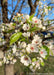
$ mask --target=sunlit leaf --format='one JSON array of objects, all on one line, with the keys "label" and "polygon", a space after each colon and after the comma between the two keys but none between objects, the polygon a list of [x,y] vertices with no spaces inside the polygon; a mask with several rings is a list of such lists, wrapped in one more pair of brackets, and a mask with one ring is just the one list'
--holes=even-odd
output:
[{"label": "sunlit leaf", "polygon": [[44,66],[44,62],[41,62],[41,66]]},{"label": "sunlit leaf", "polygon": [[23,34],[20,32],[16,33],[14,33],[10,38],[10,45],[17,41],[17,39],[18,41],[21,36]]},{"label": "sunlit leaf", "polygon": [[36,58],[34,58],[33,57],[32,62],[36,61]]},{"label": "sunlit leaf", "polygon": [[29,20],[32,21],[32,19],[34,16],[34,14],[30,16]]}]

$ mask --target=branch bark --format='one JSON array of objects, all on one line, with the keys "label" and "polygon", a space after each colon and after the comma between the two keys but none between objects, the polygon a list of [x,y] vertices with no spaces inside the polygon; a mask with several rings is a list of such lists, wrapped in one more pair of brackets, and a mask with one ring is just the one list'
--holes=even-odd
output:
[{"label": "branch bark", "polygon": [[54,4],[54,2],[52,3],[51,1],[50,3],[46,5],[50,6],[48,5]]},{"label": "branch bark", "polygon": [[44,37],[43,41],[50,39],[54,39],[54,36],[49,37],[45,38]]},{"label": "branch bark", "polygon": [[26,0],[23,0],[20,8],[18,12],[21,13],[22,8],[25,1]]},{"label": "branch bark", "polygon": [[33,6],[32,0],[28,0],[28,3],[30,7],[30,15],[34,14],[37,6],[39,2],[39,0],[35,0],[35,2]]},{"label": "branch bark", "polygon": [[8,14],[7,3],[8,5],[7,0],[3,1],[5,0],[1,0],[2,12],[2,17],[3,23],[8,23]]}]

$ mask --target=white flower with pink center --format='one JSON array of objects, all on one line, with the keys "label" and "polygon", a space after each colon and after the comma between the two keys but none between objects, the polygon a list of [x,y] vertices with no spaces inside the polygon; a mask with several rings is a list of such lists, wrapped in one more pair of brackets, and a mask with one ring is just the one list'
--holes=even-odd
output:
[{"label": "white flower with pink center", "polygon": [[46,57],[47,53],[48,52],[44,50],[46,49],[41,49],[43,50],[39,50],[41,51],[39,52],[41,57],[44,58]]},{"label": "white flower with pink center", "polygon": [[41,46],[42,39],[37,39],[39,38],[32,40],[32,44],[38,45]]},{"label": "white flower with pink center", "polygon": [[37,45],[42,46],[41,41],[42,43],[42,39],[37,35],[35,35],[33,41],[32,39],[32,44],[33,44]]},{"label": "white flower with pink center", "polygon": [[29,66],[27,65],[31,64],[31,59],[26,55],[25,57],[25,55],[21,57],[20,60],[25,66]]},{"label": "white flower with pink center", "polygon": [[36,23],[37,24],[38,23],[38,19],[35,17],[32,18],[32,23],[35,24]]},{"label": "white flower with pink center", "polygon": [[35,46],[37,45],[32,44],[28,44],[27,48],[26,49],[26,50],[28,53],[33,52],[38,52],[39,51],[37,47]]},{"label": "white flower with pink center", "polygon": [[24,31],[31,29],[30,28],[29,24],[24,24],[22,28],[23,28]]}]

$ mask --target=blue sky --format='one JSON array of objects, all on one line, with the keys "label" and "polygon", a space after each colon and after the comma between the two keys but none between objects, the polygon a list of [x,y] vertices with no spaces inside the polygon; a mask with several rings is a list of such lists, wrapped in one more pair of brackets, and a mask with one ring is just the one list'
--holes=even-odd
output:
[{"label": "blue sky", "polygon": [[[30,8],[27,4],[27,7],[24,7],[21,12],[21,13],[25,14],[29,14],[30,12]],[[54,19],[54,7],[52,10],[49,14],[49,15],[45,16],[45,18]],[[14,6],[15,6],[17,2],[15,2],[17,1],[13,2]],[[12,10],[11,6],[7,9]],[[11,0],[9,0],[8,3],[11,4]],[[38,7],[36,10],[36,15],[38,11]],[[11,17],[10,13],[7,14],[9,14],[8,17]],[[50,15],[50,13],[51,13],[53,14]],[[26,5],[26,3],[23,4]],[[53,5],[54,4],[50,5],[53,6]],[[18,12],[17,10],[16,12]],[[47,2],[47,1],[46,0],[46,2]],[[48,2],[49,4],[49,1]],[[20,4],[19,5],[20,7]]]},{"label": "blue sky", "polygon": [[[21,12],[21,13],[25,14],[29,14],[30,12],[30,8],[27,4],[27,7],[24,7]],[[54,7],[53,9],[49,14],[49,15],[48,15],[44,18],[54,19]],[[8,0],[8,4],[11,4],[12,0]],[[10,5],[8,8],[9,10],[13,10]],[[17,2],[16,1],[12,3],[15,4],[13,6],[14,8]],[[9,12],[8,15],[9,19],[11,16],[11,14]],[[36,13],[37,15],[38,9],[38,8],[37,6]],[[21,3],[17,6],[19,7]],[[54,6],[54,4],[50,5],[53,6]],[[51,12],[52,14],[50,16],[50,14]],[[48,0],[47,0],[48,2],[50,1]],[[26,3],[23,4],[26,5]],[[16,12],[18,12],[17,10]],[[21,2],[22,2],[22,1],[21,0]],[[19,9],[19,8],[18,7],[18,9]],[[12,14],[12,11],[11,12]]]}]

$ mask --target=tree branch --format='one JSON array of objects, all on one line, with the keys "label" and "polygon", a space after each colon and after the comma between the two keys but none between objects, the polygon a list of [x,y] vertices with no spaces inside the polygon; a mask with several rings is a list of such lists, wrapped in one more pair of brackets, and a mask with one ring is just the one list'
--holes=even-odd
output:
[{"label": "tree branch", "polygon": [[33,6],[32,0],[28,0],[28,3],[30,7],[30,15],[34,14],[39,1],[40,0],[35,0],[34,4]]},{"label": "tree branch", "polygon": [[30,7],[33,7],[32,0],[28,0],[28,3]]},{"label": "tree branch", "polygon": [[54,36],[49,37],[45,38],[44,37],[43,41],[50,39],[54,39]]},{"label": "tree branch", "polygon": [[46,5],[48,6],[52,4],[54,4],[54,1],[53,3],[51,2],[48,4]]},{"label": "tree branch", "polygon": [[16,3],[15,9],[14,9],[10,19],[9,21],[10,23],[16,10],[18,6],[19,0],[17,0],[17,5]]},{"label": "tree branch", "polygon": [[39,0],[35,0],[34,7],[36,8],[39,2]]},{"label": "tree branch", "polygon": [[23,5],[23,3],[26,1],[24,0],[23,0],[20,8],[18,12],[20,13],[22,9]]}]

